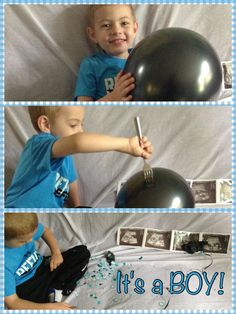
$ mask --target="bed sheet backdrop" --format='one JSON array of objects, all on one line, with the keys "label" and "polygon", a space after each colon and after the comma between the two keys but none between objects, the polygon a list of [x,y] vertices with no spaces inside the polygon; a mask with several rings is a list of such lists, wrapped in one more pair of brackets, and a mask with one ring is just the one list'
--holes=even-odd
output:
[{"label": "bed sheet backdrop", "polygon": [[[40,222],[51,228],[58,240],[59,245],[62,251],[79,244],[86,244],[91,252],[91,257],[87,274],[79,281],[76,289],[65,301],[72,304],[80,309],[150,309],[190,309],[194,310],[201,309],[229,309],[231,305],[231,247],[228,254],[213,254],[211,259],[210,255],[197,254],[193,255],[183,252],[164,251],[153,249],[118,246],[116,242],[116,235],[118,227],[129,227],[154,228],[162,230],[183,230],[195,232],[206,232],[231,234],[231,214],[227,213],[138,213],[111,213],[45,213],[38,214]],[[170,271],[181,271],[186,275],[194,271],[200,272],[212,262],[212,265],[205,270],[210,280],[215,272],[225,272],[224,284],[223,286],[224,294],[219,295],[218,291],[220,287],[218,279],[213,284],[210,295],[206,296],[206,286],[204,282],[202,291],[194,296],[185,292],[171,295],[168,291]],[[117,273],[120,270],[124,276],[134,270],[134,281],[139,277],[145,281],[145,293],[141,295],[134,292],[135,287],[132,280],[127,294],[125,294],[121,284],[121,294],[117,293]],[[153,279],[161,279],[165,287],[163,296],[158,295],[151,292]],[[109,266],[106,261],[105,254],[109,250],[115,254],[115,262]],[[190,290],[196,291],[198,286],[198,279],[191,281]],[[39,248],[42,254],[49,254],[47,247],[41,242]]]},{"label": "bed sheet backdrop", "polygon": [[[72,100],[77,72],[82,58],[96,51],[96,48],[89,43],[85,35],[87,5],[5,5],[5,101],[25,101],[30,100],[43,101],[48,100],[59,101]],[[139,31],[134,43],[135,44],[152,32],[162,28],[171,27],[184,27],[195,31],[203,35],[214,47],[221,61],[231,61],[231,5],[216,4],[218,5],[175,4],[173,5],[134,5],[135,11],[139,25]],[[231,96],[231,91],[222,91],[219,96],[220,100]]]},{"label": "bed sheet backdrop", "polygon": [[[109,106],[105,107],[93,106],[86,106],[85,113],[84,130],[90,132],[103,133],[116,136],[136,136],[134,121],[135,116],[140,116],[143,133],[150,139],[154,147],[154,152],[149,164],[153,167],[162,167],[172,169],[187,179],[231,179],[231,108],[227,106],[208,107],[186,106],[145,107],[135,106],[128,107],[124,106]],[[116,192],[119,182],[126,180],[137,172],[142,170],[144,160],[132,156],[115,152],[106,153],[78,154],[73,157],[79,174],[81,200],[82,206],[102,207],[114,207]],[[27,139],[35,132],[31,124],[26,107],[14,107],[5,107],[5,187],[9,186],[21,152]]]}]

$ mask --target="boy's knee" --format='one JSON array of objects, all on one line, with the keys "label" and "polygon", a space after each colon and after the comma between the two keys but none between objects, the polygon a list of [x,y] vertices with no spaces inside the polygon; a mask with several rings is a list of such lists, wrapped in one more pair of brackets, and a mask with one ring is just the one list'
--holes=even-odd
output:
[{"label": "boy's knee", "polygon": [[81,247],[84,257],[89,260],[90,256],[91,258],[91,253],[90,252],[86,246],[82,245]]},{"label": "boy's knee", "polygon": [[74,254],[78,255],[77,254],[81,257],[81,256],[85,256],[83,257],[89,259],[91,255],[90,251],[89,251],[85,245],[79,245],[77,246],[76,246],[71,249],[73,254]]}]

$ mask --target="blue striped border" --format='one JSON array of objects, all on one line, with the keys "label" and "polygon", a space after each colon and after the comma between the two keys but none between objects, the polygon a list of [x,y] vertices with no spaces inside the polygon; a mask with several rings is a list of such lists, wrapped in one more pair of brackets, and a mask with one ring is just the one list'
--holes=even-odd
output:
[{"label": "blue striped border", "polygon": [[[236,267],[235,254],[235,250],[236,246],[235,235],[236,228],[235,227],[236,216],[235,209],[235,168],[235,142],[236,144],[235,129],[236,124],[235,115],[235,89],[234,87],[232,101],[232,133],[233,137],[232,142],[232,159],[233,199],[233,210],[224,208],[214,209],[210,208],[180,209],[171,209],[167,211],[166,209],[115,209],[110,208],[86,209],[67,209],[62,212],[74,213],[116,213],[164,213],[162,212],[174,213],[232,213],[232,251],[232,307],[231,311],[225,310],[165,310],[166,313],[236,313],[236,286],[235,282],[236,278],[235,265]],[[2,78],[0,82],[0,99],[4,102],[4,5],[11,4],[48,4],[52,5],[65,4],[71,5],[74,4],[120,4],[124,3],[135,4],[232,4],[232,44],[233,66],[233,79],[236,75],[234,70],[235,64],[235,24],[236,20],[235,11],[236,5],[231,1],[178,1],[179,0],[171,1],[162,0],[156,1],[139,1],[141,0],[132,1],[128,0],[124,1],[108,1],[104,0],[96,1],[44,1],[40,0],[22,1],[1,1],[0,14],[0,56],[1,60],[0,65],[0,74]],[[230,106],[231,103],[225,102],[187,102],[183,103],[173,102],[138,102],[125,104],[121,102],[113,102],[112,105],[121,106],[176,106],[225,106]],[[0,109],[0,164],[1,162],[0,173],[1,180],[0,189],[1,196],[0,201],[1,209],[3,208],[4,190],[4,120],[3,103]],[[21,313],[25,312],[30,313],[66,313],[63,311],[51,311],[47,310],[41,311],[34,311],[30,310],[26,311],[14,310],[15,311],[4,310],[3,300],[4,296],[3,290],[4,286],[4,277],[3,258],[0,259],[0,312],[11,313]],[[155,310],[78,310],[72,311],[65,311],[71,313],[104,313],[108,314],[121,313],[138,313],[142,314],[155,313],[163,313],[163,311]],[[26,103],[18,102],[9,102],[4,103],[11,106],[38,105],[74,105],[74,102],[30,102]],[[0,256],[2,257],[4,252],[4,246],[3,233],[4,227],[3,210],[0,210]],[[57,209],[21,209],[22,212],[54,213],[58,213]],[[81,103],[85,106],[94,106],[94,103]],[[9,209],[4,212],[14,212],[19,210]],[[105,106],[109,105],[105,102],[98,105]]]},{"label": "blue striped border", "polygon": [[198,4],[233,4],[233,0],[224,0],[220,1],[216,0],[183,0],[159,0],[155,1],[151,0],[113,0],[115,1],[109,0],[77,0],[79,1],[73,0],[36,0],[7,0],[3,1],[0,1],[4,4],[66,4],[119,4]]},{"label": "blue striped border", "polygon": [[[232,213],[232,209],[228,208],[185,208],[179,209],[175,208],[171,209],[161,208],[66,208],[60,213],[168,213],[223,213]],[[25,208],[18,209],[12,208],[7,208],[3,211],[6,212],[25,212],[48,213],[58,213],[58,209],[54,208],[46,208],[48,209],[42,208],[43,209],[37,208]]]},{"label": "blue striped border", "polygon": [[[208,106],[227,106],[231,107],[232,106],[232,102],[216,102],[210,101],[200,102],[193,102],[187,101],[183,103],[174,102],[170,101],[162,102],[156,102],[137,101],[128,103],[120,102],[112,102],[112,104],[107,102],[99,102],[99,104],[98,104],[94,102],[80,102],[80,105],[83,106],[123,106],[127,107],[136,106],[147,106],[152,107],[161,106],[159,107],[166,106],[193,106],[197,107]],[[68,102],[48,101],[42,102],[38,101],[24,102],[13,101],[9,101],[4,103],[8,106],[30,106],[37,105],[51,106],[55,105],[66,106],[71,106],[78,105],[78,103],[72,101]]]},{"label": "blue striped border", "polygon": [[[235,89],[234,85],[233,85],[232,94],[232,150],[232,192],[233,196],[232,219],[232,307],[235,313],[236,309],[236,269],[235,271],[236,263],[236,258],[235,254],[236,250],[236,241],[235,237],[236,233],[236,228],[235,224],[236,220],[236,214],[235,209],[236,211],[235,202],[236,199],[235,194],[236,189],[235,176],[236,172],[235,155],[236,131],[235,133],[236,121],[235,116],[236,112],[235,93]],[[234,84],[235,80],[235,63],[236,65],[235,57],[236,45],[235,47],[236,30],[235,26],[236,20],[236,16],[235,5],[233,5],[232,10],[232,59],[233,61],[232,66],[232,70],[233,84]]]},{"label": "blue striped border", "polygon": [[25,313],[46,313],[50,314],[55,313],[55,314],[60,313],[73,313],[88,314],[86,313],[95,314],[145,314],[166,313],[170,313],[181,314],[185,313],[190,314],[213,314],[217,313],[218,314],[235,314],[235,311],[231,310],[232,311],[219,310],[213,311],[204,310],[206,311],[197,310],[193,311],[189,310],[174,310],[170,311],[166,310],[129,310],[131,311],[125,310],[98,310],[94,309],[92,310],[72,310],[68,311],[60,310],[55,311],[47,310],[41,311],[23,310],[12,310],[4,311],[4,313],[20,314]]},{"label": "blue striped border", "polygon": [[17,0],[11,0],[7,1],[2,1],[3,4],[53,4],[51,5],[58,4],[111,4],[233,4],[233,0],[223,0],[219,1],[215,0],[197,0],[193,1],[185,0],[174,0],[170,1],[166,0],[159,0],[155,1],[151,0],[118,0],[120,1],[114,0],[115,1],[107,0],[81,0],[77,1],[69,0],[65,1],[55,0]]},{"label": "blue striped border", "polygon": [[134,311],[122,310],[99,310],[93,309],[95,310],[86,310],[88,311],[82,310],[73,310],[69,312],[60,310],[54,311],[47,310],[43,311],[34,311],[26,310],[22,311],[18,310],[12,310],[4,311],[4,313],[22,314],[23,313],[51,313],[79,313],[83,314],[87,313],[102,314],[131,314],[144,314],[165,313],[172,313],[181,314],[186,313],[193,314],[215,314],[213,313],[222,314],[229,314],[229,313],[233,314],[236,312],[234,311],[223,311],[225,310],[210,311],[204,310],[206,311],[202,311],[194,310],[196,311],[184,310],[186,311],[180,310],[170,311],[164,310],[166,311],[156,310],[138,310]]}]

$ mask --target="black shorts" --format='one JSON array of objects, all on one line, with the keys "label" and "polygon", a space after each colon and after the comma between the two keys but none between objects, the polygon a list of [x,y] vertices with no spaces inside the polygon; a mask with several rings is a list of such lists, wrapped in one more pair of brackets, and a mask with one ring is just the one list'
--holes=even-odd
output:
[{"label": "black shorts", "polygon": [[52,272],[50,270],[50,257],[44,257],[42,262],[36,271],[35,275],[27,281],[21,284],[16,287],[16,293],[20,298],[34,302],[40,303],[44,303],[49,302],[49,292],[51,288],[62,290],[73,290],[76,286],[77,281],[83,276],[87,269],[87,265],[90,257],[90,253],[86,246],[81,245],[72,248],[67,251],[62,253],[63,259],[63,263]]}]

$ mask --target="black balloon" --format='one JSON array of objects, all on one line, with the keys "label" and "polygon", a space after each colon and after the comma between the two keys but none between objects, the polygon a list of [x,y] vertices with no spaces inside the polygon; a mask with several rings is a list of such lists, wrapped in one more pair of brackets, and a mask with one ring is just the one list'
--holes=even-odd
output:
[{"label": "black balloon", "polygon": [[154,175],[152,184],[145,183],[144,178],[143,171],[141,171],[132,176],[122,187],[117,196],[115,207],[118,208],[193,208],[195,203],[193,195],[189,185],[184,178],[177,173],[171,170],[163,168],[153,168],[153,173]]},{"label": "black balloon", "polygon": [[136,81],[136,86],[132,94],[133,100],[138,101],[203,101],[208,100],[217,95],[222,81],[222,73],[221,64],[215,51],[209,42],[201,35],[193,31],[182,28],[168,28],[156,31],[141,41],[132,51],[127,60],[124,71],[132,73]]}]

